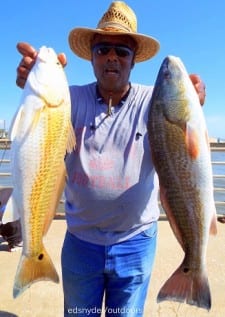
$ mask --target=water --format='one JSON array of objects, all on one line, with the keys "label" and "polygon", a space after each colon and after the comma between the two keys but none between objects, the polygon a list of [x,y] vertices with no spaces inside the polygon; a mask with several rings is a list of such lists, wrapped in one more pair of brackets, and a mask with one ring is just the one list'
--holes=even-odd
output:
[{"label": "water", "polygon": [[[225,202],[225,178],[215,178],[215,176],[213,180],[214,182],[214,188],[223,188],[223,191],[214,191],[214,195],[215,201],[224,202]],[[10,163],[1,163],[2,160],[10,159],[10,150],[1,150],[0,148],[0,173],[9,173],[11,168]],[[212,162],[225,162],[225,151],[212,151],[211,154]],[[212,164],[213,170],[213,175],[221,175],[225,176],[225,165],[216,165]],[[12,186],[12,181],[11,177],[7,176],[0,176],[0,187],[8,186]],[[225,214],[225,206],[216,205],[217,211],[217,213]]]}]

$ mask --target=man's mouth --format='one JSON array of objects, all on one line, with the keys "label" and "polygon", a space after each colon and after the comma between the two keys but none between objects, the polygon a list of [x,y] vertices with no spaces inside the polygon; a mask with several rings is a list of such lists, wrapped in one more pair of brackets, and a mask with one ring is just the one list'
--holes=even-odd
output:
[{"label": "man's mouth", "polygon": [[118,74],[118,70],[116,69],[106,69],[105,72],[109,74]]}]

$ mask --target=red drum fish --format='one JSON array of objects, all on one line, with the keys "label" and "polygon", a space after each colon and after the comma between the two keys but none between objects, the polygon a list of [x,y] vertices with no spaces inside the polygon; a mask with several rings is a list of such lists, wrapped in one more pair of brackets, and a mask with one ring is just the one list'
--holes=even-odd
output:
[{"label": "red drum fish", "polygon": [[14,185],[12,196],[14,208],[17,208],[21,220],[23,243],[23,248],[14,283],[13,296],[17,297],[28,287],[36,281],[45,280],[59,281],[57,272],[43,244],[43,237],[46,233],[52,221],[57,204],[61,196],[64,187],[65,175],[64,157],[67,151],[71,152],[75,146],[75,137],[71,122],[71,103],[68,85],[64,71],[53,49],[42,46],[39,51],[35,64],[30,72],[23,92],[20,106],[14,120],[11,133],[12,144],[11,148],[12,156],[12,173]]},{"label": "red drum fish", "polygon": [[207,129],[202,109],[198,96],[183,63],[178,57],[168,56],[164,60],[160,68],[156,81],[151,101],[148,126],[149,138],[155,168],[159,178],[161,203],[166,213],[173,231],[185,254],[182,263],[162,287],[158,294],[157,301],[169,300],[188,303],[209,310],[211,306],[211,297],[206,268],[206,256],[209,233],[216,234],[216,212],[213,193],[213,181],[210,152]]}]

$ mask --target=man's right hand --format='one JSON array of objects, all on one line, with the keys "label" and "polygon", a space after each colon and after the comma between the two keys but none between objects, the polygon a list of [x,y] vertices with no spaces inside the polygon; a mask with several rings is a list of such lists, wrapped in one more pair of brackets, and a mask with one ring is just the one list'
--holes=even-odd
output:
[{"label": "man's right hand", "polygon": [[23,56],[17,68],[17,74],[16,83],[20,88],[24,88],[28,75],[31,69],[35,62],[38,53],[30,44],[23,42],[21,42],[17,44],[17,49],[22,56]]},{"label": "man's right hand", "polygon": [[[22,56],[22,58],[17,69],[17,74],[16,83],[20,88],[24,88],[28,75],[34,64],[35,63],[38,52],[38,51],[29,44],[24,42],[19,42],[17,45],[17,49]],[[65,67],[67,63],[66,57],[64,53],[59,53],[58,58],[63,67]]]}]

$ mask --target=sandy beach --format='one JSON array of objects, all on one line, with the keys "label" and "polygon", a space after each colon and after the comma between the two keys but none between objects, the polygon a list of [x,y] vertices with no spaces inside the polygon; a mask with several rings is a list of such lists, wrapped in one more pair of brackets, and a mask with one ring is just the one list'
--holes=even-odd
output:
[{"label": "sandy beach", "polygon": [[[218,223],[218,232],[217,236],[210,236],[207,255],[207,262],[208,274],[212,297],[212,307],[210,312],[189,305],[171,302],[156,303],[156,298],[159,290],[162,285],[178,266],[183,257],[183,252],[174,237],[169,225],[168,221],[161,219],[159,222],[159,231],[158,248],[151,284],[148,295],[144,316],[149,317],[225,317],[225,302],[224,298],[225,290],[225,224]],[[63,296],[61,279],[59,284],[55,284],[51,282],[43,281],[35,283],[19,297],[14,300],[12,296],[13,283],[15,274],[21,251],[9,253],[6,245],[3,241],[0,245],[0,317],[63,317]],[[65,220],[61,217],[54,220],[45,239],[45,245],[53,261],[61,278],[60,257],[61,248],[66,228]]]}]

